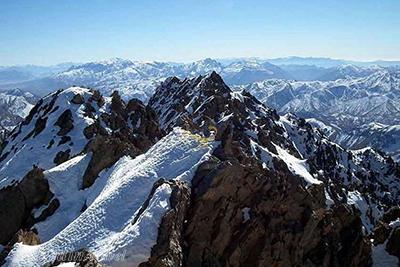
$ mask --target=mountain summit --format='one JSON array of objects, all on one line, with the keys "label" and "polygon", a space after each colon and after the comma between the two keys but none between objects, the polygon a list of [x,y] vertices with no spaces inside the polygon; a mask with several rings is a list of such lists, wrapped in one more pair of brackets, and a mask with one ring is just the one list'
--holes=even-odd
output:
[{"label": "mountain summit", "polygon": [[116,91],[107,97],[92,89],[76,87],[54,93],[42,99],[8,139],[1,156],[0,171],[1,182],[0,197],[5,205],[0,206],[0,224],[5,266],[58,266],[67,257],[82,264],[81,254],[97,264],[140,266],[365,266],[387,262],[397,265],[399,252],[397,247],[400,192],[400,166],[387,156],[371,149],[351,151],[331,142],[320,130],[294,115],[279,116],[275,110],[267,107],[249,93],[232,91],[218,73],[213,73],[185,79],[167,78],[156,90],[146,106],[136,98],[125,102]]}]

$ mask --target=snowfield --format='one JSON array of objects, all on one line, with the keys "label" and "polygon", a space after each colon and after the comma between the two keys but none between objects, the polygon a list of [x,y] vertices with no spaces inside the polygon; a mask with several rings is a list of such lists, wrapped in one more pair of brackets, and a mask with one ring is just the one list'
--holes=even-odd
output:
[{"label": "snowfield", "polygon": [[[130,266],[135,266],[149,258],[152,246],[156,243],[159,225],[163,215],[170,209],[169,198],[172,190],[168,183],[164,183],[156,189],[144,211],[139,213],[142,206],[148,198],[154,183],[160,179],[190,182],[199,164],[208,158],[217,143],[209,139],[205,139],[175,127],[172,132],[158,142],[147,152],[133,159],[129,157],[123,157],[112,167],[102,172],[92,187],[84,190],[78,190],[79,185],[82,181],[83,170],[88,162],[87,156],[78,156],[56,167],[45,172],[50,184],[51,189],[60,201],[60,208],[44,222],[36,225],[40,238],[47,242],[34,246],[30,246],[19,243],[15,245],[6,260],[5,266],[40,266],[55,259],[56,255],[84,248],[92,252],[101,263],[114,264],[121,260]],[[80,214],[83,205],[87,206],[86,210]]]},{"label": "snowfield", "polygon": [[[11,138],[11,141],[3,151],[4,155],[8,153],[0,165],[0,189],[15,181],[21,180],[28,171],[32,169],[33,164],[44,169],[50,169],[56,165],[53,160],[58,152],[70,149],[71,155],[77,155],[82,151],[87,142],[87,138],[83,135],[83,129],[94,122],[94,120],[85,115],[85,106],[73,104],[70,102],[74,95],[81,94],[86,101],[92,94],[89,89],[77,87],[71,87],[58,94],[51,111],[47,111],[45,107],[50,105],[57,93],[52,94],[43,98],[43,102],[38,113],[33,116],[32,123],[41,118],[46,119],[46,126],[38,135],[29,136],[35,130],[35,123],[24,124],[20,124],[19,128],[16,128],[13,133],[20,131],[15,139]],[[61,142],[62,137],[57,134],[60,128],[55,124],[62,113],[70,109],[73,119],[73,129],[67,134],[71,139],[67,142]],[[100,116],[101,111],[107,109],[110,98],[105,98],[106,104],[101,108],[96,107],[96,116]]]}]

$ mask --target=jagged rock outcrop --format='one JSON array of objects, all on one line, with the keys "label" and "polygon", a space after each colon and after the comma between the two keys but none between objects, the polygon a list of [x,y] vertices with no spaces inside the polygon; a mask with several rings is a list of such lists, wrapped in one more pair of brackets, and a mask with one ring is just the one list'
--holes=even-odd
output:
[{"label": "jagged rock outcrop", "polygon": [[147,267],[182,266],[183,262],[184,230],[185,218],[190,202],[190,186],[184,183],[177,181],[168,181],[172,188],[170,199],[171,208],[163,217],[159,227],[157,241],[156,245],[151,249],[151,256],[148,261],[139,265],[139,267]]},{"label": "jagged rock outcrop", "polygon": [[[137,100],[130,100],[127,106],[116,91],[112,94],[110,109],[110,113],[102,113],[99,120],[84,129],[85,138],[92,138],[85,148],[85,153],[92,152],[92,158],[84,174],[82,187],[86,188],[92,185],[100,171],[113,165],[119,159],[123,156],[128,155],[133,158],[145,151],[160,138],[164,135],[163,131],[159,128],[155,112],[150,109],[145,107],[141,101]],[[108,132],[105,127],[109,128],[112,132]]]},{"label": "jagged rock outcrop", "polygon": [[319,185],[313,185],[314,188],[304,189],[298,179],[287,174],[281,174],[264,170],[260,164],[249,159],[249,164],[243,165],[236,160],[222,161],[205,173],[195,176],[192,189],[194,196],[187,220],[188,224],[185,233],[187,259],[186,266],[369,266],[370,244],[362,233],[362,224],[358,213],[349,206],[340,206],[331,210],[325,210],[323,187]]},{"label": "jagged rock outcrop", "polygon": [[28,245],[38,245],[41,243],[39,238],[36,233],[30,230],[25,230],[19,229],[9,241],[7,244],[0,253],[0,264],[3,265],[5,259],[15,243],[20,243]]},{"label": "jagged rock outcrop", "polygon": [[[33,217],[30,209],[25,224],[31,226],[33,221],[44,244],[28,249],[15,245],[7,263],[27,264],[18,255],[25,255],[37,265],[44,258],[49,261],[62,251],[72,251],[86,246],[102,262],[115,264],[117,260],[144,267],[157,266],[370,266],[377,247],[385,245],[387,255],[398,255],[398,209],[391,207],[399,205],[399,166],[383,154],[374,150],[349,151],[331,142],[317,129],[293,115],[279,116],[274,109],[267,108],[249,93],[232,92],[217,73],[183,80],[175,78],[166,79],[146,106],[138,100],[124,101],[117,91],[107,98],[92,89],[73,88],[50,96],[41,101],[7,145],[3,155],[11,167],[0,169],[0,175],[11,175],[4,181],[9,181],[19,155],[30,155],[28,151],[49,151],[51,160],[27,158],[28,162],[45,168],[50,187],[55,192],[44,199],[34,200],[41,206]],[[23,180],[16,178],[13,186],[22,188]],[[69,249],[60,246],[60,242],[67,244]],[[177,125],[187,130],[177,129]]]},{"label": "jagged rock outcrop", "polygon": [[43,170],[39,168],[34,168],[16,185],[11,185],[7,187],[0,189],[0,202],[2,203],[0,206],[0,244],[6,245],[19,229],[28,229],[34,223],[34,219],[31,215],[32,209],[48,203],[52,197],[52,193],[50,192],[48,183],[43,174]]},{"label": "jagged rock outcrop", "polygon": [[[164,82],[149,101],[149,105],[159,114],[161,126],[167,130],[177,125],[205,136],[212,135],[222,143],[213,151],[214,158],[199,168],[192,182],[192,199],[185,229],[185,263],[189,266],[289,266],[368,266],[372,264],[371,253],[371,244],[365,232],[372,232],[371,228],[385,211],[399,201],[399,179],[398,166],[389,158],[374,152],[350,152],[331,142],[319,131],[303,120],[291,115],[280,117],[274,110],[266,108],[250,94],[232,92],[215,72],[208,76],[182,80],[171,78]],[[372,183],[377,185],[373,191]]]},{"label": "jagged rock outcrop", "polygon": [[77,87],[73,87],[65,90],[60,90],[39,100],[24,121],[11,134],[7,140],[1,155],[0,165],[11,162],[7,169],[0,172],[0,177],[9,177],[9,180],[19,180],[30,168],[33,164],[44,169],[48,169],[64,162],[79,154],[92,152],[93,159],[87,172],[85,186],[91,185],[101,170],[110,166],[123,155],[135,156],[145,151],[165,134],[160,130],[155,112],[138,100],[131,100],[126,104],[116,91],[109,97],[103,97],[97,90]]},{"label": "jagged rock outcrop", "polygon": [[[164,131],[159,128],[155,112],[138,100],[132,100],[125,104],[116,91],[111,97],[102,97],[97,90],[82,88],[71,88],[64,91],[60,90],[40,100],[31,111],[29,115],[11,135],[8,139],[1,156],[3,160],[0,165],[0,176],[3,180],[0,189],[0,198],[3,203],[0,208],[0,244],[6,245],[18,230],[29,230],[36,224],[44,221],[55,213],[62,203],[52,192],[46,177],[42,172],[63,163],[79,155],[88,154],[90,160],[84,170],[79,176],[80,189],[88,188],[94,183],[99,173],[117,162],[122,156],[129,156],[133,158],[147,150],[164,135]],[[34,169],[28,173],[33,164]]]}]

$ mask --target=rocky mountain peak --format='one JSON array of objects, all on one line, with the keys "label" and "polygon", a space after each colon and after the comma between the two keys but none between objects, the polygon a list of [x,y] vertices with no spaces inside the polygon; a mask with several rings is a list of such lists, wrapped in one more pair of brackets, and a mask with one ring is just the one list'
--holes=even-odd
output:
[{"label": "rocky mountain peak", "polygon": [[[35,202],[20,209],[14,228],[6,233],[3,245],[15,234],[15,241],[36,233],[46,242],[27,251],[16,244],[9,257],[24,266],[24,260],[17,257],[22,249],[29,260],[53,262],[55,254],[75,253],[85,246],[102,262],[116,264],[107,257],[125,249],[124,261],[135,266],[153,266],[166,261],[172,266],[366,266],[371,265],[377,246],[388,243],[387,256],[398,254],[396,242],[399,238],[399,229],[395,222],[400,216],[396,208],[400,201],[400,177],[399,166],[387,156],[374,150],[350,151],[332,142],[320,131],[306,121],[292,114],[279,116],[275,110],[264,105],[247,91],[233,92],[215,71],[207,75],[183,79],[169,78],[159,86],[147,105],[136,99],[125,101],[117,91],[105,97],[95,90],[75,87],[55,93],[39,101],[30,114],[9,139],[2,156],[0,171],[2,178],[1,199],[9,198],[11,190],[23,189]],[[0,214],[13,214],[11,206],[5,206]],[[23,203],[24,194],[20,195],[11,203]],[[26,190],[26,184],[38,184],[29,188],[38,190]],[[0,229],[8,229],[5,223]],[[22,233],[15,232],[22,228]]]}]

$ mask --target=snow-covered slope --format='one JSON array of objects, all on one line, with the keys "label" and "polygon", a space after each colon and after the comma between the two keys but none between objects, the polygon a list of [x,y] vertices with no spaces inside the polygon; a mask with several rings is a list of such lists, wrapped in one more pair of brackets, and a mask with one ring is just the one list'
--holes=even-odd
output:
[{"label": "snow-covered slope", "polygon": [[[123,255],[125,264],[133,267],[146,260],[150,255],[151,247],[156,244],[158,228],[162,217],[170,207],[171,185],[167,182],[161,184],[151,193],[153,186],[159,179],[190,182],[198,165],[206,159],[213,146],[211,142],[200,142],[198,137],[179,129],[175,129],[167,136],[154,145],[147,153],[132,159],[128,157],[121,158],[113,167],[103,172],[92,187],[81,192],[77,186],[82,178],[81,166],[88,163],[84,156],[79,156],[45,172],[45,176],[49,179],[51,189],[60,201],[60,207],[53,216],[46,221],[37,225],[39,236],[44,243],[37,246],[16,245],[9,256],[5,266],[41,266],[45,263],[53,261],[58,254],[76,250],[84,247],[93,252],[102,263],[113,264],[119,261],[118,255]],[[80,214],[80,210],[86,204],[86,210]],[[71,172],[77,174],[71,178]]]},{"label": "snow-covered slope", "polygon": [[315,81],[309,82],[304,82],[277,80],[267,80],[239,88],[249,91],[262,102],[277,109],[281,114],[291,112],[303,117],[317,120],[335,129],[335,134],[330,130],[329,136],[336,142],[350,148],[359,148],[363,145],[375,147],[396,156],[398,148],[386,131],[370,130],[377,132],[374,136],[375,142],[367,137],[365,131],[366,125],[381,124],[391,127],[400,124],[400,75],[399,71],[379,70],[366,77],[358,78],[349,78],[326,82]]},{"label": "snow-covered slope", "polygon": [[54,88],[65,88],[76,85],[90,87],[98,89],[105,95],[110,95],[112,91],[118,90],[124,99],[137,98],[145,102],[149,99],[160,82],[171,76],[183,77],[194,77],[215,71],[219,73],[226,79],[229,84],[244,84],[269,78],[289,78],[291,76],[277,66],[268,63],[264,61],[254,61],[250,60],[235,62],[228,65],[224,65],[215,60],[209,58],[189,63],[153,62],[142,62],[116,58],[108,60],[96,62],[91,62],[73,66],[66,70],[43,78],[25,82],[14,85],[25,89],[30,89],[38,92],[38,94],[45,92],[53,92]]},{"label": "snow-covered slope", "polygon": [[[0,236],[8,266],[36,266],[53,262],[55,257],[68,252],[73,253],[85,248],[102,263],[114,265],[123,264],[130,266],[158,266],[166,263],[170,266],[193,266],[219,263],[223,266],[323,266],[327,261],[333,266],[367,266],[379,263],[382,257],[371,257],[382,251],[396,255],[397,226],[391,222],[400,219],[400,213],[392,209],[400,204],[400,166],[388,156],[372,149],[348,150],[330,141],[321,130],[292,114],[281,116],[274,110],[264,105],[248,92],[233,92],[216,72],[207,75],[183,79],[169,77],[158,87],[146,106],[136,99],[125,103],[116,92],[109,98],[102,97],[97,91],[76,87],[50,95],[35,107],[30,115],[9,140],[4,158],[0,175],[4,174],[0,197],[7,205],[0,206]],[[46,151],[49,140],[65,136],[77,137],[70,149],[77,143],[76,153],[59,156],[57,162],[40,156],[30,157],[29,145]],[[11,160],[17,156],[26,166],[35,164],[42,168],[28,168],[17,175],[11,171],[20,167]],[[281,94],[288,98],[296,91],[289,87]],[[74,114],[61,116],[67,110]],[[376,230],[383,225],[387,231]]]},{"label": "snow-covered slope", "polygon": [[24,119],[29,113],[29,112],[39,98],[28,92],[24,92],[20,90],[16,89],[10,89],[12,90],[0,91],[0,125],[9,131],[10,131]]},{"label": "snow-covered slope", "polygon": [[98,116],[107,109],[110,99],[106,97],[106,105],[102,107],[94,105],[94,117],[92,118],[86,114],[86,106],[83,104],[74,104],[71,102],[74,96],[78,94],[82,96],[84,102],[89,101],[93,94],[88,89],[75,87],[60,91],[47,96],[40,101],[32,112],[10,135],[7,146],[3,150],[0,166],[1,187],[13,181],[18,181],[35,165],[45,169],[48,169],[56,165],[55,159],[57,154],[61,152],[69,152],[67,153],[71,158],[81,152],[88,141],[83,132],[85,128],[94,122],[94,118]]},{"label": "snow-covered slope", "polygon": [[[168,129],[178,124],[193,128],[193,123],[203,131],[220,127],[227,127],[230,123],[239,128],[243,139],[241,142],[248,144],[247,151],[255,156],[261,153],[261,158],[266,165],[270,167],[275,158],[286,163],[289,169],[304,179],[305,184],[317,184],[323,181],[328,182],[333,179],[342,186],[352,188],[352,183],[362,187],[378,181],[390,192],[392,200],[385,204],[387,199],[379,197],[371,202],[377,201],[377,205],[383,210],[390,207],[391,203],[400,201],[400,185],[396,183],[399,178],[393,169],[399,168],[391,160],[370,149],[366,150],[362,153],[348,151],[330,141],[316,128],[293,115],[278,116],[275,111],[264,106],[251,95],[247,93],[232,92],[217,73],[213,73],[208,76],[182,80],[176,79],[169,79],[159,87],[156,94],[149,102],[150,106],[159,113],[161,127]],[[365,164],[369,164],[372,173],[365,172]],[[337,165],[331,165],[331,161],[337,161]],[[390,165],[385,172],[384,164]],[[321,161],[321,157],[326,158],[326,162]],[[370,181],[365,181],[365,177],[369,177]],[[364,185],[359,184],[362,178]],[[186,119],[191,117],[192,123]],[[377,195],[387,194],[381,192]],[[371,221],[377,220],[378,216]],[[265,140],[270,140],[271,144]],[[321,174],[320,170],[326,174]]]},{"label": "snow-covered slope", "polygon": [[365,77],[375,73],[376,72],[385,70],[384,68],[377,65],[363,66],[358,66],[350,64],[344,64],[346,65],[341,65],[333,68],[327,69],[324,74],[320,75],[317,79],[317,80],[326,81],[334,81],[339,79],[352,78],[356,78]]},{"label": "snow-covered slope", "polygon": [[[300,183],[305,190],[320,187],[325,209],[331,211],[342,204],[353,205],[360,214],[360,222],[366,234],[373,234],[374,228],[380,221],[384,213],[400,203],[400,167],[389,157],[370,148],[356,151],[349,151],[330,141],[318,128],[314,128],[304,120],[292,115],[278,116],[274,110],[265,107],[249,93],[232,92],[215,72],[208,76],[182,80],[172,78],[163,83],[148,103],[160,115],[160,125],[166,129],[178,124],[193,131],[217,132],[217,137],[222,139],[223,147],[216,150],[218,158],[230,159],[235,158],[244,164],[251,164],[251,159],[257,159],[262,168],[251,165],[254,172],[260,174],[266,171],[263,177],[274,177],[273,181],[278,181],[282,173],[294,183]],[[289,193],[280,188],[278,195],[285,196]],[[214,222],[213,227],[219,225]]]},{"label": "snow-covered slope", "polygon": [[185,64],[170,63],[148,62],[141,62],[119,59],[115,59],[107,61],[90,63],[73,67],[68,70],[57,75],[55,78],[64,83],[91,86],[102,90],[105,94],[109,94],[111,90],[118,89],[124,97],[128,98],[132,97],[136,97],[145,102],[150,98],[158,84],[166,78],[171,76],[186,77],[194,77],[215,71],[219,73],[226,79],[229,84],[244,84],[269,78],[289,78],[288,74],[278,67],[265,62],[249,61],[235,62],[225,66],[214,60],[208,58],[203,60]]}]

